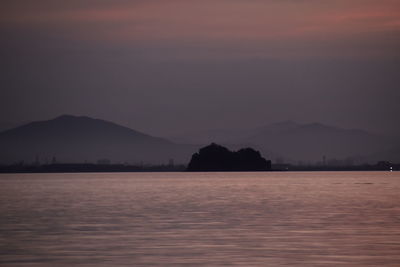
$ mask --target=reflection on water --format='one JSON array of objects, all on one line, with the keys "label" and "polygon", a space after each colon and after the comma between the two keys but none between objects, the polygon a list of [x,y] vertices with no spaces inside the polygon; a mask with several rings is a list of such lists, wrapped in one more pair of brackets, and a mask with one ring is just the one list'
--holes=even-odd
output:
[{"label": "reflection on water", "polygon": [[192,173],[26,174],[0,175],[0,266],[7,266],[233,266],[276,266],[280,265],[317,266],[400,266],[400,172],[376,172],[298,173],[285,172],[281,173]]}]

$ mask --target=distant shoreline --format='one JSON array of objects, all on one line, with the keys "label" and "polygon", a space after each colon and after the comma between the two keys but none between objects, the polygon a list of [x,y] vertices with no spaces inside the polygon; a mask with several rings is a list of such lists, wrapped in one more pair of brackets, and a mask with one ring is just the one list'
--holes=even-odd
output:
[{"label": "distant shoreline", "polygon": [[[36,165],[0,165],[0,173],[112,173],[121,172],[125,173],[130,172],[185,172],[187,167],[186,165],[145,165],[142,166],[117,164],[96,164],[84,163],[78,164],[58,164]],[[400,164],[384,165],[368,165],[346,166],[299,166],[286,164],[288,165],[273,165],[271,170],[263,171],[258,172],[285,172],[290,171],[303,172],[324,171],[328,172],[337,171],[400,171]],[[234,173],[239,171],[230,171]]]}]

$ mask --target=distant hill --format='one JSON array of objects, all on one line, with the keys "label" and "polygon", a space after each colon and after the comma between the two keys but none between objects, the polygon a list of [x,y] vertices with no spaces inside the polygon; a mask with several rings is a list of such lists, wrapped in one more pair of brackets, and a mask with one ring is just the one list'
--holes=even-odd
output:
[{"label": "distant hill", "polygon": [[[225,130],[221,129],[217,130],[197,132],[192,134],[188,133],[184,135],[176,136],[174,140],[183,140],[194,143],[201,144],[212,142],[218,142],[232,149],[236,149],[243,146],[250,146],[259,150],[268,158],[275,159],[280,158],[287,162],[288,161],[294,162],[303,161],[303,163],[321,161],[324,155],[327,161],[337,159],[343,160],[347,158],[355,163],[372,160],[372,157],[367,157],[379,151],[385,151],[389,149],[393,146],[393,141],[388,138],[370,133],[366,131],[355,129],[346,129],[318,123],[303,124],[291,121],[283,121],[251,129]],[[389,158],[394,157],[392,153],[384,158]]]},{"label": "distant hill", "polygon": [[335,159],[343,159],[351,157],[355,160],[360,157],[390,147],[390,143],[389,139],[362,130],[354,129],[347,129],[325,125],[320,123],[301,124],[290,121],[286,121],[268,125],[257,129],[250,135],[239,141],[257,145],[257,148],[262,150],[266,149],[280,153],[284,158],[293,160],[314,161],[322,160],[322,156],[326,156],[327,161]]},{"label": "distant hill", "polygon": [[193,146],[176,144],[165,139],[151,136],[111,122],[82,116],[82,117],[68,115],[64,115],[48,121],[33,122],[16,128],[0,132],[0,163],[12,163],[23,160],[26,162],[33,162],[37,156],[43,164],[44,161],[51,161],[54,156],[58,162],[95,162],[99,159],[108,159],[113,162],[146,163],[151,163],[155,164],[166,163],[171,159],[178,163],[188,163],[190,156],[197,147]]},{"label": "distant hill", "polygon": [[20,124],[15,123],[11,122],[2,122],[4,121],[0,122],[0,132],[14,128],[20,125],[22,125],[22,123]]}]

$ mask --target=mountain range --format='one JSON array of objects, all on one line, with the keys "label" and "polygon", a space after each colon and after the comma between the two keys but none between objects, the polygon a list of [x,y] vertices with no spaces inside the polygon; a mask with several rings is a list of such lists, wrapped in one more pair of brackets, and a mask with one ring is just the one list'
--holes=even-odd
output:
[{"label": "mountain range", "polygon": [[300,161],[305,163],[309,162],[343,160],[354,163],[374,162],[378,160],[400,161],[400,147],[396,139],[384,137],[361,130],[340,128],[317,123],[303,124],[291,121],[280,122],[250,129],[201,131],[181,134],[167,139],[153,136],[107,121],[80,116],[63,115],[51,120],[34,122],[15,128],[0,132],[0,164],[8,164],[21,161],[32,162],[38,158],[43,162],[49,162],[54,156],[58,162],[95,162],[100,159],[108,159],[114,162],[135,164],[139,163],[166,164],[171,158],[177,163],[188,163],[192,154],[200,147],[213,142],[225,145],[231,149],[250,147],[257,149],[266,159],[296,163]]},{"label": "mountain range", "polygon": [[319,123],[309,123],[303,124],[291,121],[283,121],[255,128],[230,130],[220,129],[208,131],[200,131],[173,136],[169,139],[179,142],[198,143],[196,144],[215,142],[220,143],[232,149],[236,149],[240,147],[247,146],[253,147],[261,151],[266,158],[277,159],[287,162],[297,163],[302,160],[304,163],[328,160],[346,160],[350,162],[357,163],[371,162],[377,160],[400,160],[400,153],[393,152],[395,147],[400,147],[396,139],[371,133],[363,130],[355,129],[346,129],[327,125]]},{"label": "mountain range", "polygon": [[[322,160],[348,159],[351,161],[359,161],[356,163],[363,163],[360,161],[368,161],[368,157],[373,153],[390,148],[393,142],[390,138],[381,136],[357,129],[347,129],[325,125],[320,123],[300,124],[295,122],[287,121],[285,122],[277,123],[257,129],[253,134],[243,139],[243,141],[254,144],[262,150],[269,150],[278,152],[287,159],[293,160],[314,161]],[[274,140],[270,143],[266,140]]]}]

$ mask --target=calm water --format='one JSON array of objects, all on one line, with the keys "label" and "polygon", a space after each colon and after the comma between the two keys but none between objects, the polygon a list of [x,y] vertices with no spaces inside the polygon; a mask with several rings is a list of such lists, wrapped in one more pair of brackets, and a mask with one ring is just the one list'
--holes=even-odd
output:
[{"label": "calm water", "polygon": [[400,172],[330,172],[298,173],[180,173],[24,174],[0,175],[0,266],[280,266],[400,266]]}]

